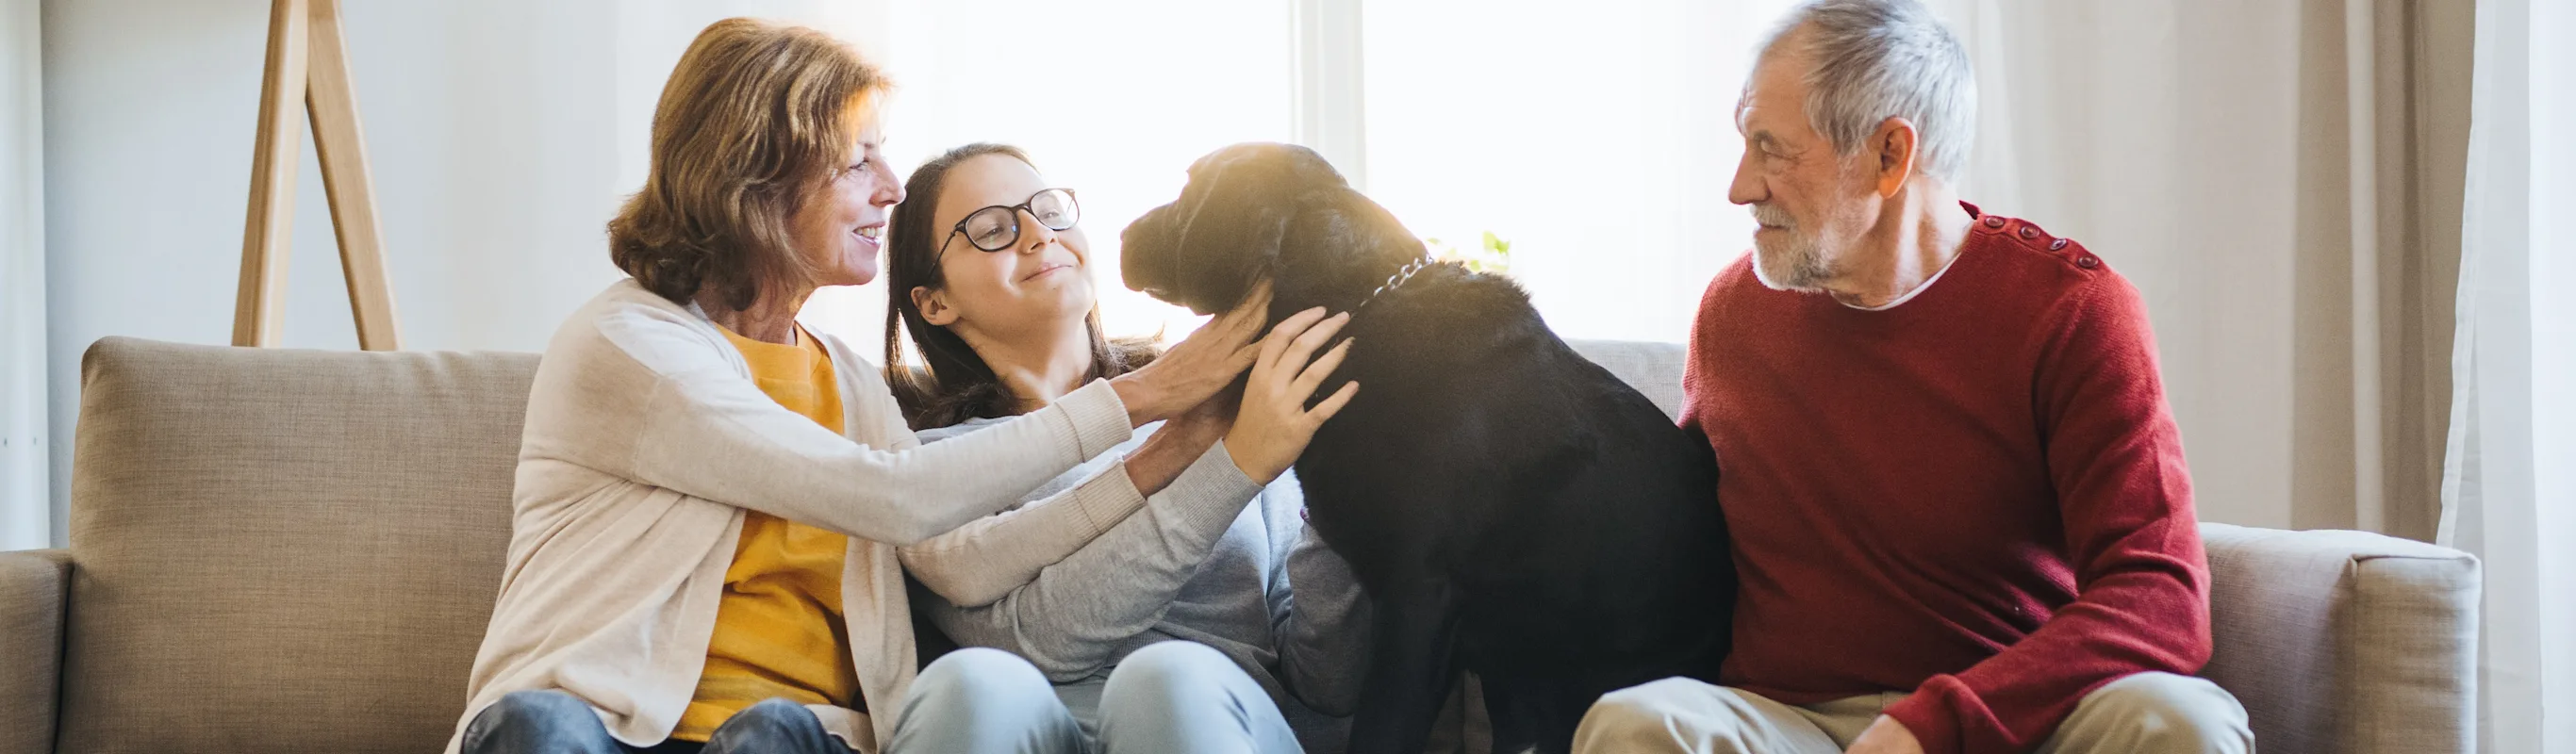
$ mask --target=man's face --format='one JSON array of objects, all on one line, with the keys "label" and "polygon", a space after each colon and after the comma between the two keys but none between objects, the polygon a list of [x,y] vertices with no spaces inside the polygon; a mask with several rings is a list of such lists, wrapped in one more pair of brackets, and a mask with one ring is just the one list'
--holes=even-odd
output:
[{"label": "man's face", "polygon": [[1755,234],[1755,270],[1762,283],[1774,289],[1822,292],[1827,283],[1841,276],[1844,252],[1869,228],[1876,211],[1875,177],[1868,149],[1845,159],[1839,157],[1827,139],[1812,128],[1805,104],[1810,89],[1803,74],[1810,66],[1803,58],[1801,32],[1792,32],[1758,62],[1738,105],[1736,123],[1746,145],[1728,195],[1732,202],[1749,206],[1760,227]]}]

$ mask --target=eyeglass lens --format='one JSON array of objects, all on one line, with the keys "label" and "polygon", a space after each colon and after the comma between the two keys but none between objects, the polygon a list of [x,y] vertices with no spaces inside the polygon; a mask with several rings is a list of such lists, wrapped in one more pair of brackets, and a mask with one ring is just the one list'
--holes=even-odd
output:
[{"label": "eyeglass lens", "polygon": [[981,209],[969,216],[962,227],[971,245],[983,251],[998,251],[1008,248],[1020,239],[1019,212],[1024,209],[1048,229],[1061,231],[1072,228],[1078,221],[1080,213],[1078,204],[1070,191],[1063,189],[1047,189],[1033,196],[1024,204],[1013,207],[994,206]]}]

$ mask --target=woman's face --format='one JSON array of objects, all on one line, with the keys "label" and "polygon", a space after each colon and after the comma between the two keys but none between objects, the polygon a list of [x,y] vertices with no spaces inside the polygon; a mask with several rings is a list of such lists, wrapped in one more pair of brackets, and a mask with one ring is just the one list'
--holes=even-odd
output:
[{"label": "woman's face", "polygon": [[1030,165],[1008,155],[988,154],[967,159],[951,168],[935,201],[932,230],[942,236],[937,257],[945,283],[939,291],[916,287],[910,294],[930,325],[959,326],[989,337],[1009,337],[1022,333],[1051,337],[1083,319],[1094,306],[1095,294],[1087,266],[1088,241],[1079,225],[1061,231],[1049,229],[1024,210],[1017,211],[1018,239],[998,252],[981,251],[955,228],[960,221],[983,207],[1020,205],[1050,186]]},{"label": "woman's face", "polygon": [[879,273],[879,251],[889,209],[904,199],[904,190],[880,154],[881,130],[872,124],[859,133],[848,164],[840,167],[787,219],[795,251],[803,255],[820,273],[819,285],[860,285],[872,281]]}]

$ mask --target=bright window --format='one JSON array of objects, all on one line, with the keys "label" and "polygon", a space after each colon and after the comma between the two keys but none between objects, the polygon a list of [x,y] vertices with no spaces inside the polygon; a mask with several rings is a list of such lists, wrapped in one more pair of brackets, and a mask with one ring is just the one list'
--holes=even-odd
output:
[{"label": "bright window", "polygon": [[[1791,0],[1633,0],[1454,2],[1446,0],[1359,0],[1363,43],[1321,54],[1359,57],[1363,87],[1366,190],[1418,234],[1473,248],[1486,231],[1511,242],[1511,269],[1555,330],[1568,337],[1680,341],[1706,281],[1748,248],[1752,221],[1725,198],[1741,144],[1730,120],[1754,41]],[[1118,279],[1118,231],[1142,212],[1176,197],[1192,159],[1228,143],[1294,140],[1297,65],[1292,16],[1300,6],[1347,13],[1348,4],[1310,0],[1206,3],[1202,0],[980,1],[892,0],[887,66],[901,82],[889,122],[890,155],[905,170],[940,150],[983,139],[1027,148],[1053,182],[1081,190],[1107,328],[1115,334],[1187,332],[1199,319],[1123,288]],[[882,321],[884,290],[872,287],[821,294],[805,319],[874,348]]]},{"label": "bright window", "polygon": [[1724,199],[1741,147],[1731,119],[1754,41],[1787,0],[1585,0],[1508,0],[1469,4],[1431,0],[1365,0],[1368,192],[1418,233],[1467,247],[1489,230],[1511,243],[1510,268],[1552,327],[1565,337],[1683,341],[1701,291],[1718,270],[1750,247],[1751,219]]},{"label": "bright window", "polygon": [[[1174,339],[1195,327],[1200,318],[1125,288],[1119,278],[1118,232],[1139,215],[1179,196],[1188,164],[1203,154],[1239,141],[1289,141],[1291,60],[1287,5],[1279,2],[1206,2],[1202,0],[1007,0],[996,2],[894,1],[887,68],[899,82],[888,116],[888,152],[900,175],[942,150],[977,141],[1005,142],[1027,150],[1051,183],[1079,190],[1105,326],[1113,334],[1145,334],[1166,327]],[[882,340],[883,286],[869,285],[808,306],[804,318],[812,328],[830,328],[871,353]]]}]

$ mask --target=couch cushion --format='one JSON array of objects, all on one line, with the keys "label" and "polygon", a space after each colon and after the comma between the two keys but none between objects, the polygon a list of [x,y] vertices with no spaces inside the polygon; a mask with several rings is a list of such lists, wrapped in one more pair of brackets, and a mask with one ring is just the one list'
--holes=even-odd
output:
[{"label": "couch cushion", "polygon": [[7,664],[0,667],[0,754],[47,754],[53,750],[60,677],[60,659],[66,587],[70,566],[69,552],[62,550],[0,551],[0,658],[7,658]]},{"label": "couch cushion", "polygon": [[509,533],[509,500],[526,394],[537,360],[533,354],[365,353],[207,347],[110,337],[94,345],[84,359],[69,538],[74,560],[59,750],[92,753],[195,751],[421,752],[440,746],[463,708],[465,678],[492,607]]},{"label": "couch cushion", "polygon": [[1687,357],[1687,347],[1678,343],[1596,340],[1571,340],[1567,343],[1580,354],[1599,365],[1645,395],[1668,415],[1677,418],[1683,405],[1682,377]]},{"label": "couch cushion", "polygon": [[2464,752],[2473,750],[2473,696],[2481,571],[2476,558],[2457,550],[2369,533],[2348,531],[2284,531],[2205,523],[2201,527],[2211,564],[2214,654],[2203,675],[2235,694],[2246,708],[2262,750],[2275,753],[2395,754],[2399,752]]}]

